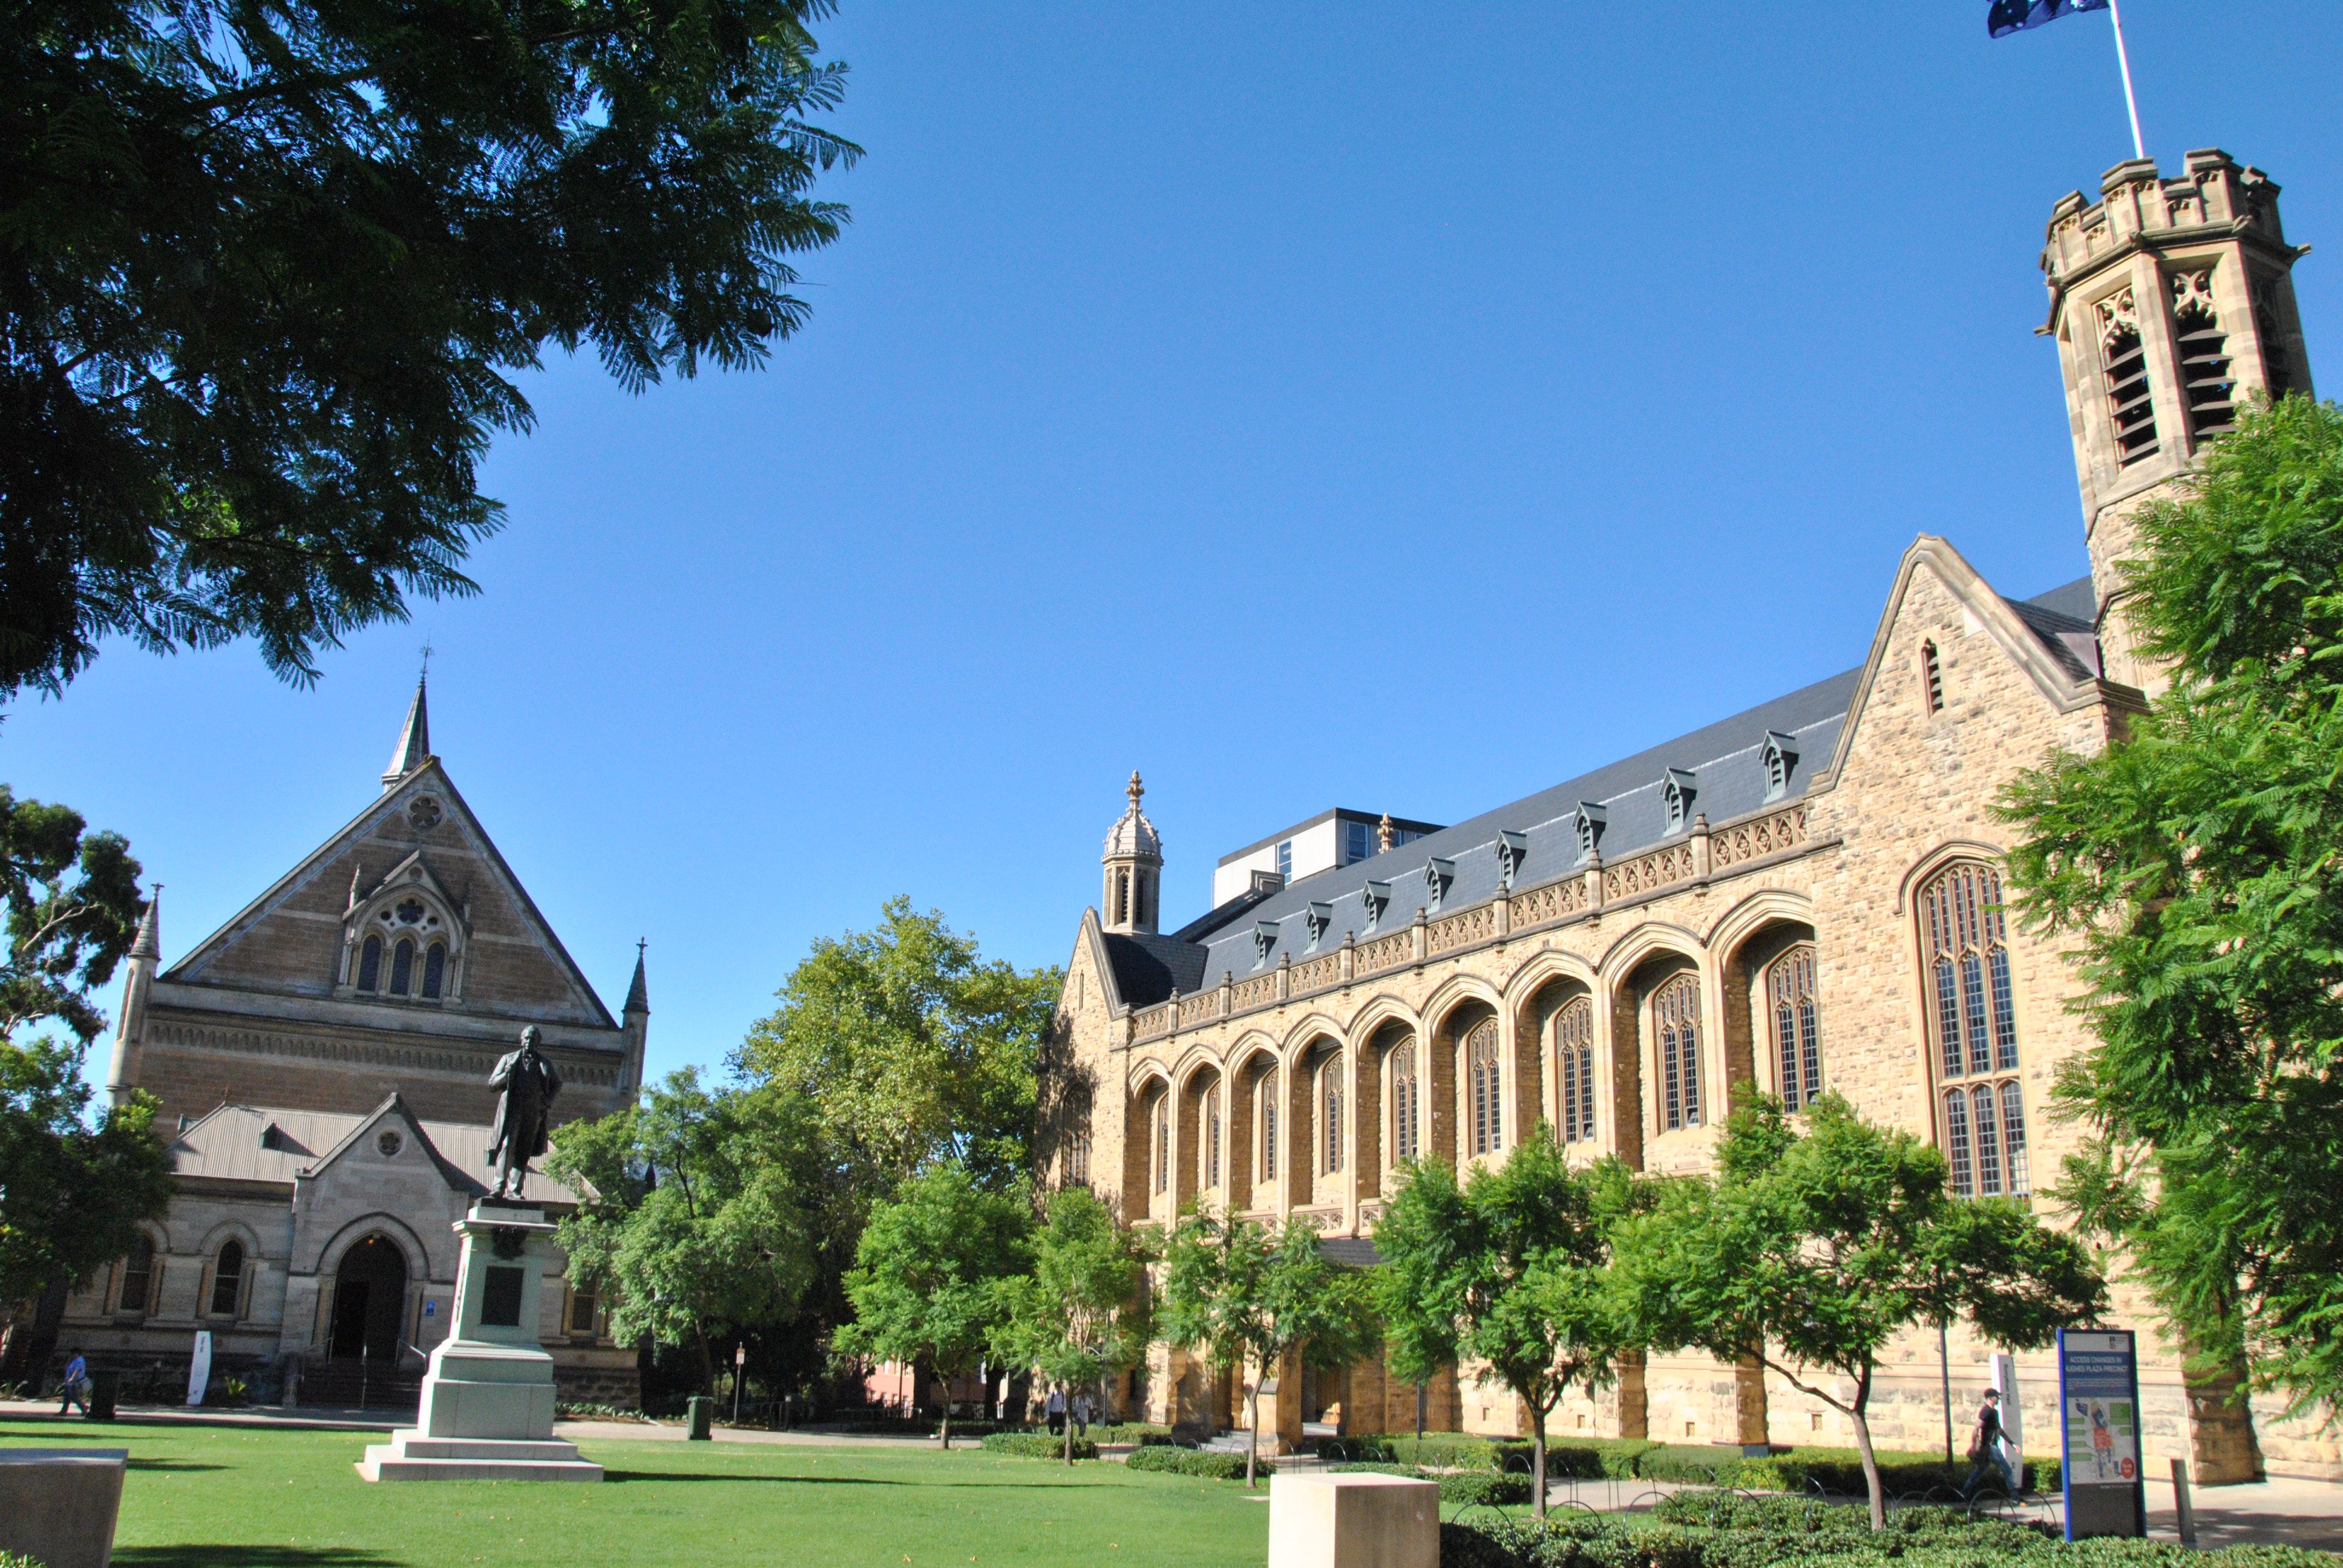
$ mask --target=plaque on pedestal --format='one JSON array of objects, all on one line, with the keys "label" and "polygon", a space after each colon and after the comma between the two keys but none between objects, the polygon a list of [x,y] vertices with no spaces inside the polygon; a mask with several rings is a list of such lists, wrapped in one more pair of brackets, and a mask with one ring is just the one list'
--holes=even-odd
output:
[{"label": "plaque on pedestal", "polygon": [[430,1352],[415,1428],[396,1430],[389,1443],[369,1447],[356,1468],[366,1480],[474,1479],[600,1481],[603,1468],[580,1459],[575,1445],[550,1438],[556,1406],[553,1364],[538,1338],[541,1285],[556,1229],[535,1205],[491,1197],[478,1201],[455,1227],[462,1241],[449,1336]]}]

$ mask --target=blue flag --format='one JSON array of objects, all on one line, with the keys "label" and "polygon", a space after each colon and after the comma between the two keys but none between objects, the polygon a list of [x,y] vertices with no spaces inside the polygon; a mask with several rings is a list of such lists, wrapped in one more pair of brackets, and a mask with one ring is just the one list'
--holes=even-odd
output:
[{"label": "blue flag", "polygon": [[2072,13],[2107,10],[2111,0],[1993,0],[1988,15],[1988,36],[1996,37],[2041,25]]}]

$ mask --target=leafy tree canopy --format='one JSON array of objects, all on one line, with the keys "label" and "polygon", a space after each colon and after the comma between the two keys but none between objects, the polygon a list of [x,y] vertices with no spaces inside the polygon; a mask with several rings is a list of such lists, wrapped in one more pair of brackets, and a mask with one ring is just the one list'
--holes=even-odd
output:
[{"label": "leafy tree canopy", "polygon": [[2343,1402],[2343,408],[2292,397],[2243,414],[2235,433],[2213,444],[2182,497],[2148,506],[2137,518],[2142,558],[2127,565],[2127,612],[2143,648],[2169,668],[2173,681],[2122,738],[2092,757],[2065,755],[2015,782],[2002,805],[2023,839],[2009,857],[2009,879],[2026,921],[2072,941],[2089,988],[2085,1011],[2097,1041],[2061,1079],[2060,1099],[2095,1126],[2099,1141],[2068,1161],[2059,1190],[2094,1231],[2122,1241],[2173,1324],[2207,1361],[2240,1368],[2306,1405]]},{"label": "leafy tree canopy", "polygon": [[91,1116],[92,1092],[82,1078],[83,1050],[41,1039],[23,1046],[0,1040],[0,1307],[30,1301],[55,1284],[79,1280],[132,1250],[141,1222],[162,1218],[170,1194],[169,1157],[150,1129],[156,1102],[143,1095],[96,1118]]},{"label": "leafy tree canopy", "polygon": [[703,1089],[696,1070],[687,1067],[648,1091],[641,1106],[557,1128],[546,1170],[581,1192],[579,1207],[561,1222],[559,1234],[575,1278],[611,1292],[610,1331],[622,1342],[642,1337],[697,1349],[704,1388],[714,1389],[711,1336],[790,1322],[815,1274],[813,1240],[808,1216],[812,1121],[802,1103],[777,1090]]},{"label": "leafy tree canopy", "polygon": [[[1828,1093],[1813,1102],[1802,1134],[1771,1097],[1761,1096],[1729,1118],[1716,1176],[1665,1179],[1647,1211],[1624,1219],[1614,1231],[1618,1288],[1640,1341],[1664,1350],[1696,1346],[1726,1362],[1755,1354],[1794,1385],[1849,1416],[1868,1483],[1874,1528],[1884,1528],[1885,1503],[1866,1414],[1879,1356],[1898,1335],[1923,1322],[1966,1319],[1992,1342],[2024,1349],[2046,1343],[2059,1327],[2094,1319],[2104,1304],[2106,1285],[2074,1237],[2046,1230],[2014,1200],[1958,1201],[1949,1194],[1945,1156],[1911,1134],[1863,1121],[1841,1097]],[[1843,1398],[1821,1371],[1850,1380],[1854,1392]]]},{"label": "leafy tree canopy", "polygon": [[1608,1228],[1630,1204],[1633,1189],[1624,1167],[1608,1160],[1595,1173],[1573,1171],[1546,1125],[1540,1122],[1499,1167],[1476,1166],[1463,1185],[1443,1162],[1410,1165],[1375,1231],[1376,1248],[1384,1260],[1377,1289],[1397,1372],[1421,1380],[1441,1366],[1470,1363],[1484,1369],[1479,1375],[1511,1391],[1532,1412],[1534,1513],[1544,1514],[1546,1420],[1573,1383],[1591,1390],[1609,1379],[1619,1352],[1630,1347],[1630,1322],[1610,1282]]},{"label": "leafy tree canopy", "polygon": [[[904,1181],[893,1199],[874,1208],[857,1243],[855,1266],[843,1283],[856,1317],[835,1335],[836,1348],[850,1354],[929,1367],[945,1382],[977,1369],[999,1326],[1003,1306],[1001,1281],[1022,1271],[1028,1261],[1031,1204],[1025,1191],[993,1191],[979,1187],[958,1163],[947,1163]],[[942,1445],[950,1448],[950,1398],[945,1399]]]},{"label": "leafy tree canopy", "polygon": [[141,869],[119,834],[86,831],[83,817],[66,807],[17,800],[6,785],[0,785],[0,896],[6,898],[6,951],[0,962],[0,1041],[27,1024],[55,1018],[85,1044],[103,1029],[105,1019],[88,993],[106,981],[132,943],[143,906],[136,886]]},{"label": "leafy tree canopy", "polygon": [[1316,1367],[1338,1368],[1370,1353],[1380,1336],[1367,1276],[1326,1256],[1318,1227],[1302,1216],[1292,1216],[1276,1231],[1256,1221],[1197,1212],[1183,1219],[1166,1241],[1159,1333],[1172,1345],[1199,1350],[1217,1369],[1258,1371],[1246,1389],[1250,1422],[1246,1473],[1248,1487],[1257,1484],[1261,1386],[1292,1354]]},{"label": "leafy tree canopy", "polygon": [[[1117,1225],[1112,1215],[1088,1188],[1076,1186],[1055,1192],[1049,1200],[1046,1222],[1033,1237],[1031,1271],[1002,1280],[993,1348],[1006,1363],[1033,1368],[1047,1383],[1068,1392],[1101,1381],[1136,1364],[1150,1340],[1148,1304],[1143,1292],[1147,1250],[1139,1237]],[[1065,1422],[1066,1461],[1072,1463],[1072,1425]]]},{"label": "leafy tree canopy", "polygon": [[28,0],[0,35],[0,694],[63,688],[114,634],[159,650],[252,636],[280,677],[314,678],[316,651],[354,628],[407,614],[406,596],[471,592],[462,559],[500,518],[474,473],[492,432],[530,423],[513,374],[535,367],[545,346],[591,347],[629,388],[701,366],[751,367],[807,318],[785,257],[835,239],[846,212],[809,194],[819,174],[860,150],[807,120],[840,101],[845,66],[820,61],[810,31],[830,0],[426,0],[398,5]]}]

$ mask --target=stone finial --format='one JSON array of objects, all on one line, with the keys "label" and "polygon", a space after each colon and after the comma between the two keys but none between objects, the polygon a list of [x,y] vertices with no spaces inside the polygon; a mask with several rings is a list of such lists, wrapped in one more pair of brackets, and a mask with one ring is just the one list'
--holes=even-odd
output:
[{"label": "stone finial", "polygon": [[388,766],[381,776],[381,781],[386,791],[428,760],[431,755],[428,734],[427,676],[418,678],[417,688]]},{"label": "stone finial", "polygon": [[639,939],[638,962],[634,970],[629,989],[622,1007],[622,1016],[639,1013],[648,1014],[647,987],[645,956],[647,939]]},{"label": "stone finial", "polygon": [[1378,852],[1388,852],[1395,846],[1396,831],[1392,817],[1387,811],[1382,816],[1377,828]]},{"label": "stone finial", "polygon": [[159,938],[158,930],[160,883],[156,883],[153,888],[135,935],[128,956],[134,960],[142,959],[153,960],[159,958]]},{"label": "stone finial", "polygon": [[1140,772],[1134,769],[1125,790],[1131,812],[1138,812],[1145,791]]}]

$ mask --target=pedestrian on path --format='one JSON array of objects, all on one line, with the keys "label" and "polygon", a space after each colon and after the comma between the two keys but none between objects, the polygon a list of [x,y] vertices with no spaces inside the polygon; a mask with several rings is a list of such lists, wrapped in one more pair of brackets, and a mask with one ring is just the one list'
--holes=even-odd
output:
[{"label": "pedestrian on path", "polygon": [[1086,1437],[1088,1428],[1092,1417],[1092,1402],[1088,1392],[1077,1393],[1072,1405],[1072,1416],[1075,1425],[1075,1435],[1079,1438]]},{"label": "pedestrian on path", "polygon": [[65,1416],[75,1404],[79,1405],[85,1417],[88,1415],[88,1397],[91,1386],[85,1358],[76,1352],[65,1366],[61,1390],[62,1397],[58,1413],[60,1417]]},{"label": "pedestrian on path", "polygon": [[1062,1435],[1066,1415],[1066,1401],[1062,1391],[1053,1388],[1047,1396],[1045,1402],[1045,1414],[1049,1432],[1052,1436]]},{"label": "pedestrian on path", "polygon": [[2004,1433],[1999,1407],[2001,1394],[1998,1389],[1987,1389],[1978,1412],[1967,1454],[1972,1468],[1961,1489],[1964,1499],[1972,1498],[1990,1470],[1998,1473],[2007,1494],[2014,1499],[2021,1493],[2016,1472],[2004,1450]]}]

